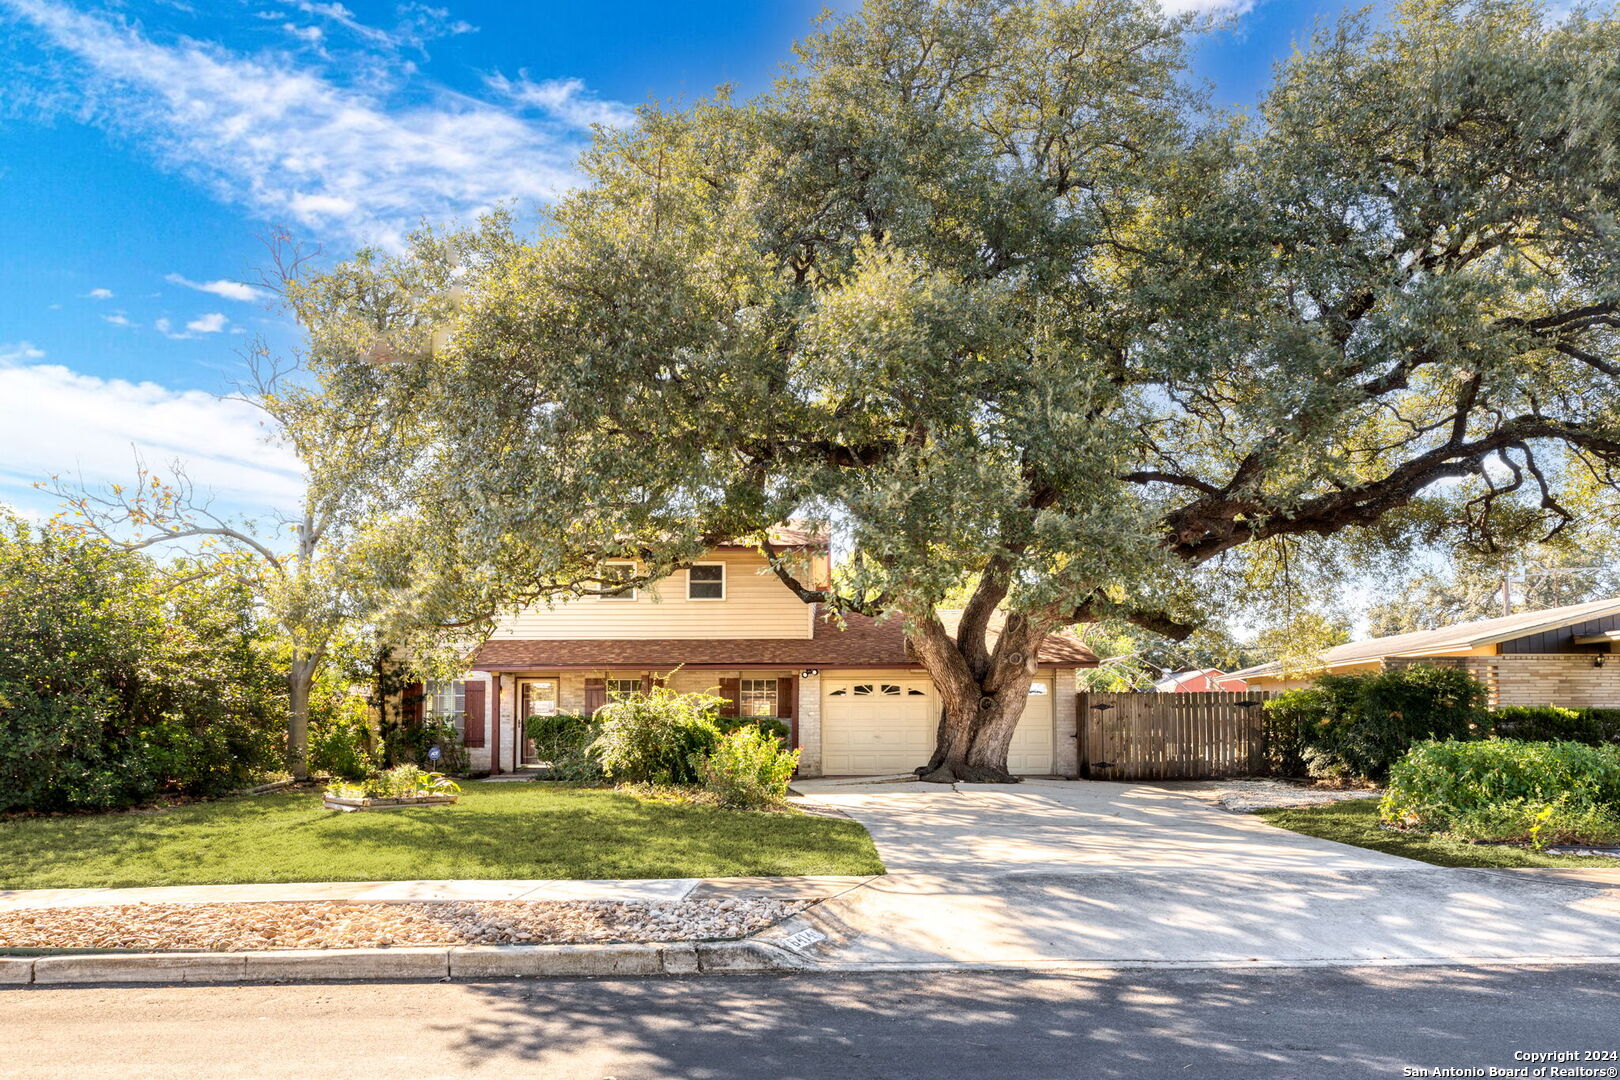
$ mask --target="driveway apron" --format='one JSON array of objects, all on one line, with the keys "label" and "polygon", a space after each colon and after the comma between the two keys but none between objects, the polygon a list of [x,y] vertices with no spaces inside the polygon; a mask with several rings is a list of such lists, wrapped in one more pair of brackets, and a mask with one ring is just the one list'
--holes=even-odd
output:
[{"label": "driveway apron", "polygon": [[865,779],[805,781],[794,785],[812,803],[845,813],[869,828],[890,873],[824,903],[816,912],[816,928],[828,936],[807,954],[827,967],[864,968],[926,965],[1027,967],[1054,964],[1285,964],[1534,960],[1620,961],[1620,892],[1606,883],[1496,870],[1449,869],[1288,832],[1253,816],[1217,809],[1173,785],[1033,780],[1014,786],[938,785]]}]

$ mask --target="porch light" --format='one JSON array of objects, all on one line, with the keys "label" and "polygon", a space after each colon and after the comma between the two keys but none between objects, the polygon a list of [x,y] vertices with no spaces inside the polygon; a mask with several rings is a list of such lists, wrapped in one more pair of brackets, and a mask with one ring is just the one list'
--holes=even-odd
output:
[{"label": "porch light", "polygon": [[816,676],[820,674],[819,669],[815,669],[805,669],[801,671],[801,678],[808,678]]},{"label": "porch light", "polygon": [[1593,657],[1593,666],[1596,668],[1601,668],[1605,666],[1607,658],[1607,656],[1603,654],[1599,654]]}]

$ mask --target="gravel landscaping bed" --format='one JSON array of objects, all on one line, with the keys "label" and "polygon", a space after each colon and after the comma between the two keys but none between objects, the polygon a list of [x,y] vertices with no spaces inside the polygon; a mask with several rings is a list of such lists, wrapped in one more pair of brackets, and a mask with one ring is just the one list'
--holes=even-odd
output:
[{"label": "gravel landscaping bed", "polygon": [[1378,798],[1384,793],[1377,789],[1348,789],[1300,786],[1277,780],[1236,780],[1219,782],[1214,794],[1214,802],[1223,808],[1235,812],[1252,812],[1266,809],[1311,806],[1357,799]]},{"label": "gravel landscaping bed", "polygon": [[746,898],[681,901],[499,901],[360,903],[329,901],[291,902],[154,904],[116,906],[30,909],[0,913],[0,949],[78,948],[87,949],[245,951],[456,945],[551,944],[722,940],[746,937],[806,908],[809,902]]}]

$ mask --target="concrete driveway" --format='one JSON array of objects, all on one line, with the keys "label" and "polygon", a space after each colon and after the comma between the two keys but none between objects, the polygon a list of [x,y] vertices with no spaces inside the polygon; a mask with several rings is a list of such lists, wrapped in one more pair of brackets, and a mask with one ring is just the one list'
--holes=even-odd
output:
[{"label": "concrete driveway", "polygon": [[779,939],[808,927],[828,936],[806,953],[819,964],[846,969],[945,966],[1027,967],[1105,964],[1321,964],[1326,963],[1593,960],[1620,960],[1620,889],[1529,872],[1449,869],[1291,833],[1254,816],[1224,811],[1173,785],[1031,780],[1016,786],[949,786],[864,780],[820,780],[795,783],[810,802],[846,813],[870,829],[890,874],[824,903],[805,920],[774,932]]}]

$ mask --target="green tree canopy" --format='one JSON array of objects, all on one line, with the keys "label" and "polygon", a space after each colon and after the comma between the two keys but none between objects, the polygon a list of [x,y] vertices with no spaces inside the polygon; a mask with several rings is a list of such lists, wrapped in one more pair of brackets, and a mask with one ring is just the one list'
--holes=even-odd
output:
[{"label": "green tree canopy", "polygon": [[[684,109],[645,107],[632,131],[603,131],[583,163],[589,181],[524,236],[504,214],[465,234],[424,234],[404,258],[365,255],[297,295],[327,387],[358,410],[405,409],[416,422],[375,481],[393,515],[373,562],[404,602],[447,622],[472,621],[510,604],[598,588],[604,559],[634,556],[649,579],[670,572],[719,539],[754,537],[798,596],[829,609],[901,618],[946,707],[930,777],[999,779],[1042,638],[1064,624],[1114,616],[1157,630],[1184,630],[1206,613],[1200,575],[1249,546],[1392,522],[1443,484],[1478,484],[1466,522],[1488,531],[1498,509],[1527,504],[1551,524],[1580,513],[1575,488],[1610,485],[1620,458],[1619,327],[1620,21],[1575,15],[1555,24],[1529,0],[1408,0],[1387,27],[1360,16],[1323,30],[1285,66],[1253,120],[1209,114],[1183,74],[1189,23],[1136,0],[870,0],[856,15],[823,24],[773,90],[745,102],[722,93]],[[824,589],[766,540],[764,528],[792,515],[830,522],[848,555]],[[954,640],[936,613],[944,597],[971,588]],[[998,607],[1008,618],[993,644],[986,631]]]}]

